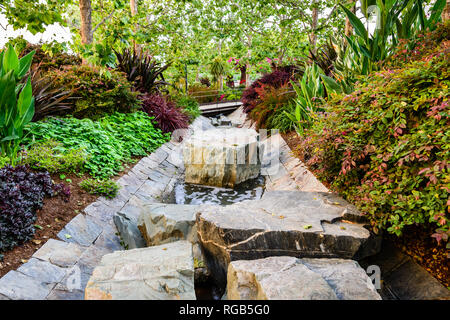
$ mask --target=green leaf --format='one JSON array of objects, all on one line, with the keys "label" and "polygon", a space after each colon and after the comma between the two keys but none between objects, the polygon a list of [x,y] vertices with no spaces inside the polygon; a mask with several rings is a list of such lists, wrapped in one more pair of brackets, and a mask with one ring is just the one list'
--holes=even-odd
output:
[{"label": "green leaf", "polygon": [[437,23],[440,18],[443,11],[446,5],[447,0],[437,0],[431,10],[430,18],[428,19],[426,23],[426,27],[431,28]]},{"label": "green leaf", "polygon": [[366,43],[368,39],[368,34],[363,24],[357,16],[343,5],[341,3],[340,5],[344,11],[353,27],[357,35],[364,39]]},{"label": "green leaf", "polygon": [[35,50],[33,50],[25,56],[21,58],[19,62],[18,73],[17,75],[19,79],[23,78],[26,74],[30,68],[32,61],[32,59],[35,53]]},{"label": "green leaf", "polygon": [[328,93],[334,92],[335,93],[341,93],[342,91],[342,89],[340,85],[333,79],[332,78],[325,75],[320,75],[320,76],[323,81]]},{"label": "green leaf", "polygon": [[6,51],[3,56],[3,63],[2,67],[3,71],[3,75],[13,70],[15,75],[17,78],[18,74],[19,60],[15,51],[11,44],[8,44],[7,50]]}]

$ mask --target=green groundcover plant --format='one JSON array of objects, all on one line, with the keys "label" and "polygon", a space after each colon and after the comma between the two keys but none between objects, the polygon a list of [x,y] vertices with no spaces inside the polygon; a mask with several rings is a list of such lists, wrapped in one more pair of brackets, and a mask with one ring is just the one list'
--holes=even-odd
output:
[{"label": "green groundcover plant", "polygon": [[[314,125],[301,146],[308,164],[316,171],[318,175],[370,217],[374,231],[381,229],[400,235],[405,226],[415,224],[435,225],[436,231],[433,235],[438,241],[448,239],[450,224],[449,214],[450,168],[449,92],[450,80],[450,53],[447,33],[440,44],[426,41],[434,35],[425,36],[410,52],[412,59],[405,61],[402,56],[408,54],[408,49],[400,47],[402,63],[390,61],[389,65],[396,65],[394,69],[386,69],[361,79],[354,92],[348,95],[340,94],[331,99],[325,107],[327,111]],[[443,34],[438,29],[435,34]]]},{"label": "green groundcover plant", "polygon": [[86,179],[79,183],[80,187],[85,190],[91,194],[100,195],[110,199],[115,198],[120,188],[119,184],[112,180]]},{"label": "green groundcover plant", "polygon": [[79,171],[88,158],[84,148],[80,147],[81,148],[68,149],[60,142],[51,139],[46,141],[40,141],[32,145],[28,150],[21,153],[21,163],[30,165],[31,168],[39,170],[46,170],[50,173],[55,173],[62,172],[67,173]]},{"label": "green groundcover plant", "polygon": [[[101,118],[96,121],[89,119],[77,119],[72,117],[62,118],[49,118],[45,120],[29,124],[26,129],[27,136],[24,143],[27,148],[31,148],[34,144],[51,139],[62,143],[58,150],[64,153],[70,150],[82,148],[88,156],[82,168],[96,178],[108,178],[123,170],[122,164],[131,160],[133,156],[143,156],[153,151],[170,138],[170,134],[163,134],[161,130],[154,126],[153,118],[143,112],[139,112],[125,114],[117,113]],[[79,157],[83,157],[82,152]]]}]

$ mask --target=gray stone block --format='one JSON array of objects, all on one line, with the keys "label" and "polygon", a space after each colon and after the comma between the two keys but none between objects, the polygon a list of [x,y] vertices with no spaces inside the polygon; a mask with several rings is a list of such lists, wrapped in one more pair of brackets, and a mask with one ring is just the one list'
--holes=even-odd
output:
[{"label": "gray stone block", "polygon": [[197,227],[199,239],[203,246],[207,263],[212,274],[217,280],[219,285],[224,285],[226,277],[226,269],[229,261],[257,259],[272,256],[288,256],[303,257],[359,259],[376,253],[380,250],[381,239],[372,235],[361,223],[349,223],[341,220],[355,220],[360,219],[360,214],[349,207],[342,205],[343,202],[331,202],[328,193],[317,193],[290,191],[273,191],[264,193],[260,200],[249,200],[227,206],[202,206],[197,217]]},{"label": "gray stone block", "polygon": [[57,240],[53,239],[49,239],[39,250],[34,253],[32,257],[46,261],[58,266],[65,267],[69,267],[74,265],[78,260],[86,248],[74,243],[70,243]]},{"label": "gray stone block", "polygon": [[227,300],[357,300],[377,300],[381,299],[365,273],[355,261],[340,259],[300,259],[285,256],[283,257],[271,257],[251,261],[243,260],[231,262],[228,267]]},{"label": "gray stone block", "polygon": [[178,241],[159,246],[115,252],[104,256],[101,261],[100,265],[96,267],[85,289],[85,299],[90,300],[173,300],[192,300],[196,299],[194,288],[194,270],[192,252],[192,244],[186,241]]},{"label": "gray stone block", "polygon": [[40,260],[35,258],[31,258],[28,262],[20,266],[17,271],[37,280],[40,282],[47,284],[57,283],[57,282],[61,281],[66,274],[67,269],[52,264],[47,261]]},{"label": "gray stone block", "polygon": [[62,240],[68,242],[75,243],[79,244],[83,246],[90,246],[96,239],[102,231],[102,227],[98,223],[98,222],[88,215],[79,214],[74,218],[58,233],[57,237]]},{"label": "gray stone block", "polygon": [[36,279],[28,276],[16,271],[10,271],[0,279],[0,294],[5,296],[13,300],[41,300],[45,299],[50,292],[51,286],[47,285]]}]

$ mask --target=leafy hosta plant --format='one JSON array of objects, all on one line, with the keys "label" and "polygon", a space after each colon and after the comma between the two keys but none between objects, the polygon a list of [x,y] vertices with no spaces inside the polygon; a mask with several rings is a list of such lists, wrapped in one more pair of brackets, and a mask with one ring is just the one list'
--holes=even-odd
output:
[{"label": "leafy hosta plant", "polygon": [[7,49],[0,53],[0,152],[8,157],[13,165],[16,163],[17,154],[21,140],[23,136],[23,130],[26,124],[32,120],[34,113],[34,98],[32,94],[31,80],[28,78],[24,85],[20,82],[29,70],[34,52],[32,52],[20,59],[18,57],[13,47],[9,44]]},{"label": "leafy hosta plant", "polygon": [[[62,154],[75,156],[71,150],[77,150],[83,148],[88,157],[84,162],[82,168],[96,178],[108,178],[123,170],[123,163],[131,161],[133,156],[144,156],[153,151],[169,139],[171,135],[166,135],[155,126],[153,118],[141,111],[125,114],[117,113],[103,117],[94,121],[90,119],[79,119],[71,117],[61,118],[50,117],[44,120],[30,123],[26,129],[27,135],[24,141],[24,146],[29,150],[36,144],[41,144],[51,139],[60,143],[57,147],[57,152],[53,151],[55,155]],[[80,158],[72,158],[71,163]],[[42,159],[48,161],[53,159]]]}]

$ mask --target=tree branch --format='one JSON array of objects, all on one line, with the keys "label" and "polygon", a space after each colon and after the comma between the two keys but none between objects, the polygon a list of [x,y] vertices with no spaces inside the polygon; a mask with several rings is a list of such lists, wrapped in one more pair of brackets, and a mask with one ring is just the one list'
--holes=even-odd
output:
[{"label": "tree branch", "polygon": [[96,30],[103,24],[112,17],[115,11],[115,9],[113,9],[113,10],[109,15],[105,17],[93,28],[92,33],[92,34],[95,33]]}]

